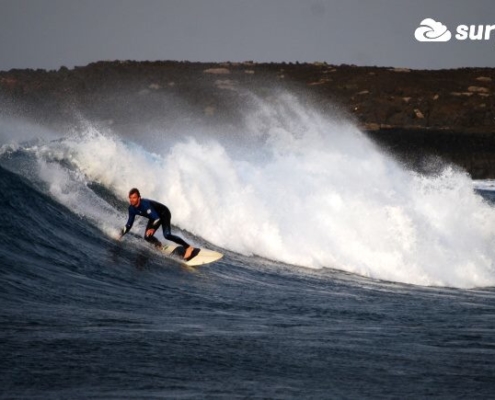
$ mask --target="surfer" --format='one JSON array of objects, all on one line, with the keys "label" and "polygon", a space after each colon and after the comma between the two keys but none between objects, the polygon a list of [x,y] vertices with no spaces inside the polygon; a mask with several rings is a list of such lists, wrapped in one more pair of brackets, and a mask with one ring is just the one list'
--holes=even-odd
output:
[{"label": "surfer", "polygon": [[181,238],[171,234],[171,212],[166,206],[156,201],[142,198],[137,188],[132,188],[129,192],[129,215],[128,220],[125,226],[122,230],[120,238],[130,231],[134,222],[135,216],[139,215],[149,219],[145,232],[144,239],[158,248],[162,247],[161,242],[153,236],[161,224],[165,239],[169,240],[183,246],[185,250],[184,259],[189,259],[193,253],[194,247],[190,245]]}]

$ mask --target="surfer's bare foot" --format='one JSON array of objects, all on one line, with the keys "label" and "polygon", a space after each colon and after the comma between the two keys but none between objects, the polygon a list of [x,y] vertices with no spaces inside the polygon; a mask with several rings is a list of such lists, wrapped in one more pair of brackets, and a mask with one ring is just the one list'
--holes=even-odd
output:
[{"label": "surfer's bare foot", "polygon": [[194,247],[193,246],[189,246],[186,250],[184,255],[184,259],[186,259],[186,260],[190,258],[194,249]]}]

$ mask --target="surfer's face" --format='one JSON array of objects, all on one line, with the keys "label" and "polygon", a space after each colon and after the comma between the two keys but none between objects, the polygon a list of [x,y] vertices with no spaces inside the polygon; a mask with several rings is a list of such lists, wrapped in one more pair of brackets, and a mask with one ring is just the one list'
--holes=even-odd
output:
[{"label": "surfer's face", "polygon": [[134,194],[129,195],[129,201],[130,205],[134,206],[135,207],[139,206],[140,200],[140,198],[137,193],[132,193]]}]

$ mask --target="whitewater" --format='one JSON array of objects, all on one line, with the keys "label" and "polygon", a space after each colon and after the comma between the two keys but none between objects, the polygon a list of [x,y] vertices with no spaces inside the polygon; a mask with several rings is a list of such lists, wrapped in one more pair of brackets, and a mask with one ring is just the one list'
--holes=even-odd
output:
[{"label": "whitewater", "polygon": [[252,255],[287,264],[317,269],[328,268],[345,271],[374,279],[428,286],[441,286],[465,288],[494,286],[495,282],[494,260],[495,256],[495,209],[473,189],[473,182],[466,172],[447,164],[435,174],[425,175],[412,171],[374,144],[351,123],[337,116],[323,115],[299,102],[296,96],[283,92],[269,102],[252,96],[242,121],[236,126],[203,127],[186,125],[174,131],[143,130],[128,138],[86,122],[82,129],[60,135],[27,125],[22,134],[33,139],[21,143],[12,132],[21,130],[19,122],[3,123],[4,136],[8,138],[1,151],[3,160],[21,154],[32,159],[32,166],[11,167],[34,182],[43,183],[49,194],[76,213],[89,219],[110,237],[115,236],[125,220],[125,211],[117,210],[95,194],[90,184],[99,184],[124,202],[129,188],[138,187],[144,196],[166,203],[173,212],[173,223],[182,229],[220,248],[247,256]]}]

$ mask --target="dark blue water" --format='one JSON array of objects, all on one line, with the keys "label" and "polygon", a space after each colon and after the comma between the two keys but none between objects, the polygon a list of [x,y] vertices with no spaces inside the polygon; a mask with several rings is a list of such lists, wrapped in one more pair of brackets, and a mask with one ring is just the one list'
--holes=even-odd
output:
[{"label": "dark blue water", "polygon": [[62,205],[26,179],[0,167],[1,217],[0,222],[0,399],[148,399],[152,398],[211,399],[259,398],[282,399],[416,399],[425,398],[458,399],[492,399],[495,388],[495,290],[491,288],[470,289],[430,288],[377,281],[329,269],[311,270],[227,252],[224,258],[215,264],[195,269],[186,269],[144,246],[113,241],[90,221]]}]

